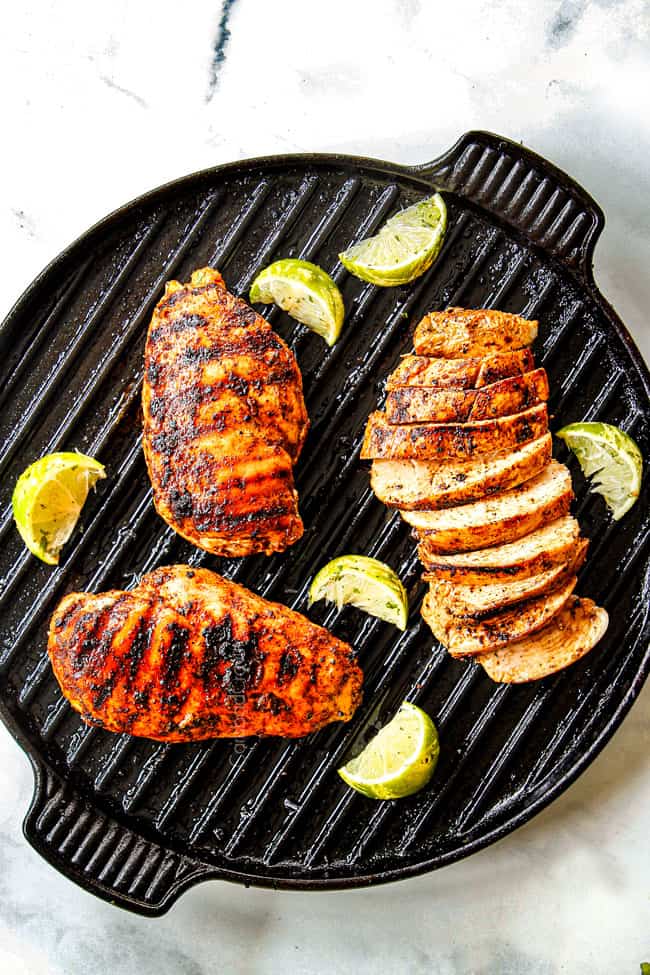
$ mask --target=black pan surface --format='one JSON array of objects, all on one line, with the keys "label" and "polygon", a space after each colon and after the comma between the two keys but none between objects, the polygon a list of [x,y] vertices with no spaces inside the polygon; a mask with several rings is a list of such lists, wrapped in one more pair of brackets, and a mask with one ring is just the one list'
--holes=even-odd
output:
[{"label": "black pan surface", "polygon": [[[575,460],[568,458],[578,498],[576,512],[593,546],[578,589],[607,607],[612,620],[607,636],[592,654],[568,671],[530,686],[494,686],[477,666],[451,660],[418,617],[423,587],[408,527],[373,497],[359,448],[366,417],[383,395],[383,380],[409,346],[413,326],[425,311],[453,304],[502,308],[540,319],[537,359],[550,372],[553,427],[584,418],[606,420],[629,430],[649,457],[649,374],[627,331],[594,285],[590,265],[604,216],[578,184],[534,154],[497,136],[473,131],[433,163],[413,168],[342,156],[291,156],[242,162],[190,176],[131,203],[93,228],[52,263],[19,300],[0,330],[0,466],[2,470],[0,704],[3,720],[34,763],[36,792],[24,825],[28,841],[59,870],[97,895],[141,913],[162,914],[188,885],[212,877],[266,886],[316,889],[367,885],[414,875],[468,855],[519,826],[568,786],[604,746],[637,695],[648,672],[650,516],[646,478],[640,502],[614,526],[601,499],[589,495]],[[308,614],[356,646],[366,675],[365,702],[350,725],[332,726],[306,739],[168,745],[116,736],[86,727],[63,699],[46,660],[46,627],[55,604],[68,590],[122,588],[158,565],[182,561],[211,568],[306,613],[306,590],[313,575],[328,559],[348,551],[378,556],[399,571],[409,590],[413,613],[406,633],[347,608],[339,613],[319,603]],[[311,258],[334,274],[349,312],[342,338],[333,349],[273,308],[267,316],[295,351],[301,366],[312,427],[296,473],[306,535],[283,555],[235,560],[213,558],[182,541],[155,515],[140,444],[139,392],[146,327],[165,282],[208,263],[220,269],[232,291],[245,296],[256,271],[280,255]],[[54,571],[26,553],[11,523],[10,498],[14,482],[26,465],[47,451],[76,448],[102,459],[110,475],[84,507],[83,521]],[[439,726],[443,753],[432,786],[408,800],[375,804],[346,788],[334,771],[351,747],[392,714],[404,697],[425,707]],[[376,229],[392,212],[431,193],[434,184],[444,192],[451,219],[442,255],[432,269],[408,287],[380,290],[350,277],[336,260],[339,250]]]}]

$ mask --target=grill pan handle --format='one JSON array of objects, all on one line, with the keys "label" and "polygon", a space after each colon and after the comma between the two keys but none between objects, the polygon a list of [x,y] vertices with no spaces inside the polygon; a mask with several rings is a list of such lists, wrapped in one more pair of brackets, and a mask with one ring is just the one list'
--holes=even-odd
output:
[{"label": "grill pan handle", "polygon": [[137,913],[153,916],[165,913],[187,888],[215,874],[211,869],[188,858],[162,848],[100,811],[67,785],[48,768],[32,758],[35,777],[35,790],[31,805],[23,824],[24,835],[35,850],[62,874],[86,890],[116,905]]},{"label": "grill pan handle", "polygon": [[412,169],[417,174],[433,181],[443,190],[454,192],[487,209],[552,255],[569,263],[588,285],[593,285],[592,263],[595,245],[604,225],[604,216],[600,207],[582,187],[566,174],[527,148],[490,132],[472,131],[462,136],[452,148],[435,160]]}]

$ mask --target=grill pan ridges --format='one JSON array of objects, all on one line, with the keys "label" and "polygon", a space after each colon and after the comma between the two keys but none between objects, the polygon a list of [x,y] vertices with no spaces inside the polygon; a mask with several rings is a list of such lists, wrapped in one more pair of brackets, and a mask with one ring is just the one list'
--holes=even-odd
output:
[{"label": "grill pan ridges", "polygon": [[[0,703],[4,721],[32,759],[37,784],[24,829],[30,843],[61,872],[98,895],[143,914],[162,914],[187,886],[210,876],[269,886],[312,888],[357,886],[410,876],[460,858],[506,834],[552,800],[587,766],[617,727],[643,684],[648,668],[648,560],[650,548],[648,489],[623,522],[614,527],[570,460],[578,497],[577,515],[593,542],[579,590],[605,603],[613,620],[604,643],[577,667],[531,687],[494,686],[475,666],[453,662],[437,645],[418,616],[423,587],[409,530],[373,496],[358,454],[366,416],[382,395],[382,381],[410,342],[410,325],[427,309],[452,304],[499,307],[541,319],[536,359],[549,370],[555,429],[572,419],[605,419],[625,427],[649,456],[649,375],[625,328],[594,286],[592,252],[605,220],[598,206],[575,182],[536,155],[497,136],[473,131],[432,164],[411,168],[342,156],[295,156],[253,160],[199,173],[155,191],[108,217],[57,258],[24,293],[0,329],[0,467],[2,471]],[[65,591],[123,586],[157,565],[177,561],[210,567],[304,611],[307,583],[326,558],[351,550],[385,558],[400,571],[411,593],[411,622],[406,634],[355,612],[316,607],[310,615],[359,647],[367,688],[365,704],[349,726],[331,727],[300,743],[277,740],[173,746],[116,737],[85,727],[62,698],[45,657],[45,631],[52,608]],[[276,256],[300,256],[321,262],[343,289],[349,313],[341,340],[332,350],[273,308],[267,316],[299,355],[312,428],[297,474],[306,535],[284,556],[216,560],[179,539],[154,514],[139,439],[139,388],[146,326],[165,281],[207,263],[219,267],[232,291],[245,295],[257,270]],[[98,455],[109,464],[109,478],[84,509],[84,521],[54,574],[24,552],[11,524],[10,487],[26,464],[47,450],[76,448]],[[443,756],[430,790],[402,803],[373,804],[347,789],[333,772],[353,740],[389,716],[405,695],[427,708],[440,728]],[[438,263],[412,286],[383,290],[350,278],[335,258],[344,245],[372,233],[394,209],[430,193],[434,184],[447,194],[451,225]]]}]

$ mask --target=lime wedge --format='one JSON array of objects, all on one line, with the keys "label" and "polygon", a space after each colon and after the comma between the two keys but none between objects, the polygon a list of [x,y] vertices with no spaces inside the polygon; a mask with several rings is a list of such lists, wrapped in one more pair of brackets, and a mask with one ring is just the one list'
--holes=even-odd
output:
[{"label": "lime wedge", "polygon": [[395,286],[410,282],[425,272],[433,263],[439,254],[446,230],[447,212],[444,201],[438,193],[409,207],[390,218],[377,234],[354,245],[339,255],[339,259],[348,271],[365,281],[382,286]]},{"label": "lime wedge", "polygon": [[393,799],[402,798],[418,791],[428,783],[432,776],[439,756],[439,743],[437,731],[431,718],[417,706],[405,701],[400,707],[396,715],[368,744],[358,756],[339,769],[338,773],[349,786],[373,799]]},{"label": "lime wedge", "polygon": [[557,434],[575,454],[586,477],[591,478],[591,488],[593,492],[601,494],[612,511],[613,520],[618,520],[635,504],[640,492],[643,463],[642,455],[635,441],[627,434],[613,425],[599,422],[577,422],[563,427]]},{"label": "lime wedge", "polygon": [[309,592],[309,605],[323,598],[335,603],[339,609],[344,605],[350,604],[403,630],[406,628],[408,616],[408,597],[403,585],[397,575],[390,567],[378,560],[369,557],[356,555],[344,555],[331,561],[319,571],[312,582]]},{"label": "lime wedge", "polygon": [[274,302],[296,320],[323,337],[330,347],[337,340],[342,328],[345,312],[342,296],[333,279],[323,270],[315,264],[300,259],[283,259],[273,263],[257,275],[250,289],[250,302],[267,304]]},{"label": "lime wedge", "polygon": [[106,477],[104,466],[94,459],[80,453],[66,452],[47,455],[30,465],[18,479],[12,497],[13,514],[19,532],[29,550],[40,559],[50,565],[58,564],[60,550],[72,533],[90,489],[100,479]]}]

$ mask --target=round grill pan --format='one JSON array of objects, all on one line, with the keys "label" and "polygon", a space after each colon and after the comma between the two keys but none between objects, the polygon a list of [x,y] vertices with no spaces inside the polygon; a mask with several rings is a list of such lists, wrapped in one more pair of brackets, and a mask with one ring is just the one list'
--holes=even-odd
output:
[{"label": "round grill pan", "polygon": [[[607,607],[612,621],[607,636],[593,653],[568,671],[530,686],[494,686],[476,665],[452,661],[420,620],[421,574],[407,526],[373,497],[359,451],[365,420],[383,394],[383,380],[409,346],[412,326],[424,312],[451,304],[501,308],[541,319],[536,358],[549,371],[554,428],[579,419],[603,419],[627,429],[650,457],[649,374],[625,328],[594,285],[591,269],[594,246],[604,223],[600,208],[575,182],[531,152],[496,136],[472,131],[433,163],[413,168],[343,156],[296,156],[254,160],[199,173],[157,190],[108,217],[59,256],[28,289],[2,325],[0,377],[1,554],[0,704],[4,721],[34,763],[36,792],[23,829],[30,843],[60,871],[95,894],[144,914],[162,914],[188,885],[213,877],[260,885],[316,889],[365,885],[407,877],[458,859],[508,833],[559,794],[598,753],[637,696],[648,671],[650,518],[647,478],[641,499],[621,523],[613,525],[600,498],[589,496],[577,465],[569,458],[578,497],[576,512],[593,546],[578,589]],[[412,617],[406,633],[347,608],[339,613],[319,603],[309,614],[357,647],[366,678],[364,703],[350,725],[333,725],[304,740],[216,741],[185,746],[154,743],[87,728],[63,699],[46,660],[46,627],[55,603],[68,591],[125,587],[159,564],[182,562],[213,568],[261,593],[305,612],[307,583],[324,561],[347,551],[382,557],[398,570],[410,591]],[[344,292],[348,316],[342,337],[333,349],[273,308],[267,316],[298,355],[312,427],[296,473],[306,535],[283,555],[233,560],[213,558],[184,542],[155,515],[140,444],[139,392],[146,327],[165,281],[208,263],[221,269],[231,290],[244,297],[256,272],[273,258],[292,255],[313,259],[332,273]],[[9,495],[24,466],[47,451],[75,448],[101,458],[110,475],[91,498],[55,572],[27,554],[12,526]],[[439,726],[443,753],[431,787],[406,801],[374,803],[349,790],[334,773],[349,749],[390,716],[405,697],[425,707]],[[392,212],[430,194],[434,185],[445,193],[451,221],[441,258],[421,279],[401,289],[379,289],[347,276],[335,256],[343,247],[375,230]]]}]

